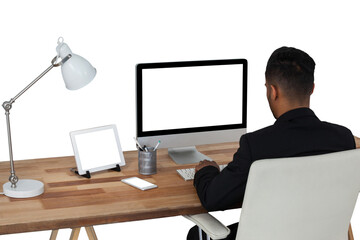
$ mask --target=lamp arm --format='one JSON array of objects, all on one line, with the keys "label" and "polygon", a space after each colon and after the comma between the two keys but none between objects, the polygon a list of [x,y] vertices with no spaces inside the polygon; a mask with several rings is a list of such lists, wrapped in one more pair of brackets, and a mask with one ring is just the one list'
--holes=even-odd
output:
[{"label": "lamp arm", "polygon": [[63,59],[59,62],[55,62],[57,61],[59,57],[57,56],[54,57],[51,62],[52,64],[43,72],[35,79],[29,84],[21,91],[14,97],[9,100],[10,101],[5,101],[3,104],[3,108],[4,108],[6,112],[7,108],[9,110],[11,109],[11,105],[24,93],[31,87],[47,73],[54,67],[57,67],[61,65],[71,58],[72,57],[71,54],[69,54]]},{"label": "lamp arm", "polygon": [[10,109],[12,108],[12,104],[24,93],[30,88],[47,73],[54,67],[57,67],[61,65],[71,58],[71,54],[69,54],[63,59],[59,62],[55,62],[57,61],[59,57],[57,56],[53,58],[51,66],[50,66],[35,79],[29,84],[13,98],[12,97],[9,101],[5,101],[2,105],[5,110],[6,119],[7,125],[8,145],[9,147],[10,167],[10,175],[9,180],[11,183],[11,187],[14,188],[16,187],[16,183],[18,182],[18,178],[15,173],[14,163],[13,159],[12,142],[11,136],[10,119],[9,114],[10,116]]}]

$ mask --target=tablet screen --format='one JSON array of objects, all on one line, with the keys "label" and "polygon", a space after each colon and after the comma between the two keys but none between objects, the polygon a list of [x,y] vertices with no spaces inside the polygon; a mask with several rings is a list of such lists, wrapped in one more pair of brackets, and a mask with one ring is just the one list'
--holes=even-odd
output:
[{"label": "tablet screen", "polygon": [[75,131],[70,133],[74,151],[75,157],[77,164],[78,172],[81,174],[85,174],[87,170],[90,172],[94,172],[107,169],[116,167],[117,164],[121,166],[125,165],[124,157],[122,152],[115,125],[108,125],[110,126],[99,127],[90,129]]}]

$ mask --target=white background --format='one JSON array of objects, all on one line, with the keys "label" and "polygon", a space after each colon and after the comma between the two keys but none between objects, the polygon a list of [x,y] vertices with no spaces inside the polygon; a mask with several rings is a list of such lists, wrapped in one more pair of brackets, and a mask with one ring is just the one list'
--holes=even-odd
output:
[{"label": "white background", "polygon": [[[265,97],[264,72],[267,60],[273,50],[283,45],[296,47],[307,51],[316,61],[316,86],[311,105],[320,119],[344,125],[360,136],[360,116],[358,107],[360,38],[358,28],[360,18],[357,1],[265,1],[200,1],[192,0],[170,1],[143,0],[113,1],[68,0],[58,1],[17,0],[0,2],[0,99],[8,100],[50,65],[50,61],[54,57],[57,38],[62,35],[73,52],[87,58],[97,69],[98,73],[94,82],[85,88],[75,92],[66,90],[62,81],[60,69],[54,69],[16,102],[11,112],[14,150],[14,159],[26,159],[56,156],[72,155],[69,131],[111,124],[117,125],[123,150],[136,149],[132,138],[135,134],[135,64],[142,62],[150,62],[237,58],[246,58],[249,62],[248,131],[252,131],[274,123]],[[99,239],[185,239],[187,230],[192,224],[180,217],[116,224],[95,227]],[[0,119],[0,161],[8,161],[5,118],[5,114]],[[48,239],[50,232],[44,232],[0,236],[0,239]],[[355,238],[360,238],[360,209],[356,208],[352,221]],[[221,219],[227,224],[238,219],[238,211],[232,214],[224,212]],[[70,232],[60,231],[59,239],[68,239]],[[87,239],[83,231],[80,239]]]}]

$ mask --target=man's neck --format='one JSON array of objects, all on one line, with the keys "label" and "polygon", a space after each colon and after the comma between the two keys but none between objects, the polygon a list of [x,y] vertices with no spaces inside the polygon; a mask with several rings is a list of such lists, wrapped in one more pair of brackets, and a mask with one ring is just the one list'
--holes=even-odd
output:
[{"label": "man's neck", "polygon": [[279,105],[275,114],[274,114],[276,119],[278,119],[280,116],[289,111],[300,108],[308,108],[310,107],[310,103],[298,104],[290,104],[286,102],[284,102],[284,104]]}]

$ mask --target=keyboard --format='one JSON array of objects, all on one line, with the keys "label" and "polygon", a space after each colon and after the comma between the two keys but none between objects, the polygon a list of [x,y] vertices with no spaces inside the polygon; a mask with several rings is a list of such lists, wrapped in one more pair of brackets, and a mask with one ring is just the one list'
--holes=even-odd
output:
[{"label": "keyboard", "polygon": [[[178,169],[176,170],[178,173],[185,181],[192,180],[194,179],[195,172],[195,168],[188,168],[186,169]],[[226,164],[221,164],[223,165],[219,165],[220,171],[221,171],[228,165]]]}]

